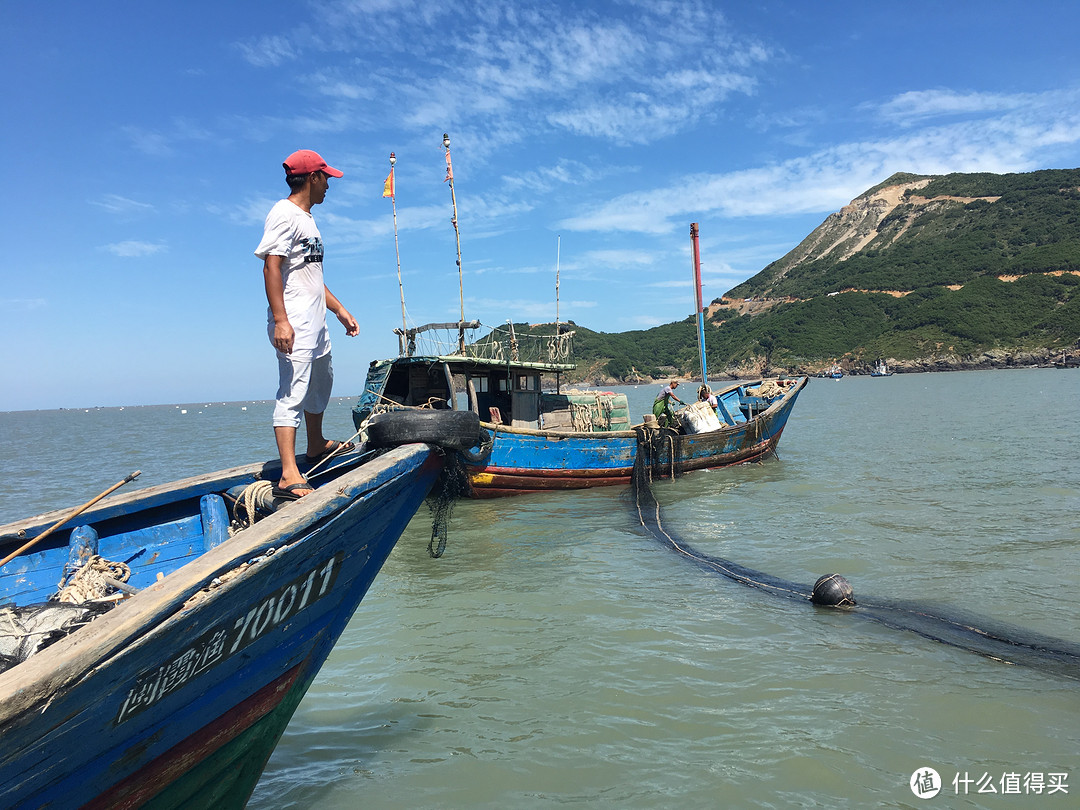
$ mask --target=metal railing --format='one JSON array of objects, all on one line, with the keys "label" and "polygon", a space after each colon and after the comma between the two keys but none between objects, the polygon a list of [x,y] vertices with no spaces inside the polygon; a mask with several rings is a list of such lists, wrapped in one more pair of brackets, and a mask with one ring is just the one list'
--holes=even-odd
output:
[{"label": "metal railing", "polygon": [[[552,363],[564,364],[573,363],[573,331],[562,331],[557,335],[517,334],[512,324],[496,327],[485,327],[478,321],[429,324],[404,331],[400,329],[393,330],[399,337],[399,356],[458,356],[490,360],[498,362]],[[481,328],[490,328],[489,333],[479,340],[467,341],[466,334]]]}]

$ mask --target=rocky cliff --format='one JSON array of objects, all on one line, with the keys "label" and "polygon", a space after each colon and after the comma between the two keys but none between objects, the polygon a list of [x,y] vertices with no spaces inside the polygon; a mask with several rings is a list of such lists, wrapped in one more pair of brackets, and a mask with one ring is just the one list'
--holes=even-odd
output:
[{"label": "rocky cliff", "polygon": [[[939,195],[928,197],[912,194],[927,187],[935,178],[906,174],[897,174],[853,200],[838,211],[831,214],[795,248],[751,279],[733,289],[724,297],[731,302],[746,297],[771,300],[781,282],[798,269],[815,262],[842,263],[861,252],[886,250],[904,238],[916,222],[946,215],[948,211],[979,201],[991,204],[999,201],[1000,195],[973,196]],[[905,293],[907,289],[893,289],[898,285],[890,285],[890,289],[862,290],[867,291]],[[776,296],[789,300],[795,300],[790,296]],[[846,290],[821,290],[825,293]]]}]

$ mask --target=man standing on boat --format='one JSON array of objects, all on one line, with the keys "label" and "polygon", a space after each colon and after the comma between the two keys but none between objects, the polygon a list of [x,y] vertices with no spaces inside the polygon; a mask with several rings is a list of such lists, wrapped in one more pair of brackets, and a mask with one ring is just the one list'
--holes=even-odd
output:
[{"label": "man standing on boat", "polygon": [[671,380],[668,385],[663,388],[661,392],[654,401],[653,413],[661,427],[673,426],[677,424],[677,421],[671,407],[670,401],[673,400],[684,406],[686,404],[676,396],[674,391],[679,385],[678,380]]},{"label": "man standing on boat", "polygon": [[264,235],[254,254],[264,261],[264,282],[268,305],[268,334],[278,358],[279,386],[272,421],[283,470],[274,494],[279,497],[298,498],[314,491],[298,469],[295,453],[296,435],[303,414],[307,436],[307,459],[313,463],[330,454],[351,449],[351,445],[325,439],[322,430],[323,414],[329,402],[333,379],[330,338],[326,318],[327,308],[334,313],[350,337],[359,334],[358,322],[328,289],[323,280],[323,242],[310,210],[324,201],[330,177],[341,178],[344,173],[330,166],[313,150],[298,150],[283,162],[290,195],[274,204],[265,220]]}]

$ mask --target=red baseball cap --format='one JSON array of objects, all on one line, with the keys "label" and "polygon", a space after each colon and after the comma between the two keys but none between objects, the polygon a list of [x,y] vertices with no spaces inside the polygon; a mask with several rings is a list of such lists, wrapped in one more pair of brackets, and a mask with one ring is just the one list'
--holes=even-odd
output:
[{"label": "red baseball cap", "polygon": [[298,150],[290,155],[282,164],[287,174],[307,174],[317,171],[321,171],[332,177],[339,178],[343,176],[343,172],[327,165],[326,161],[316,152],[309,150]]}]

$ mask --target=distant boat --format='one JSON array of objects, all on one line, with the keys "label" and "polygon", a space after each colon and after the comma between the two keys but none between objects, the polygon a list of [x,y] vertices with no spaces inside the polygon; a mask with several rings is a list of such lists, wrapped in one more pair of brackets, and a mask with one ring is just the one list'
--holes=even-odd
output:
[{"label": "distant boat", "polygon": [[[268,492],[281,473],[278,462],[229,469],[108,498],[73,518],[69,509],[0,527],[0,555],[14,557],[0,569],[0,615],[6,628],[0,639],[0,805],[6,808],[73,807],[242,807],[248,799],[278,738],[407,524],[442,469],[442,455],[429,445],[409,444],[375,457],[354,451],[334,459],[325,471],[310,475],[317,491],[294,501],[279,501]],[[100,569],[96,584],[109,596],[75,604],[47,600],[63,579]],[[23,553],[8,554],[39,535],[43,541]],[[27,632],[21,637],[11,634],[16,623]]]},{"label": "distant boat", "polygon": [[826,374],[826,376],[832,379],[840,379],[844,377],[844,372],[838,364],[834,363]]},{"label": "distant boat", "polygon": [[870,376],[875,377],[883,377],[892,376],[894,373],[888,370],[886,362],[883,360],[878,360],[873,369]]},{"label": "distant boat", "polygon": [[[479,416],[484,439],[462,455],[475,497],[495,497],[533,492],[629,484],[638,450],[644,443],[658,477],[758,460],[774,451],[806,378],[735,382],[717,391],[719,417],[706,432],[693,432],[699,427],[653,428],[632,425],[625,393],[565,390],[560,376],[576,368],[571,358],[573,331],[560,331],[557,336],[522,335],[500,329],[481,340],[466,345],[463,331],[480,327],[478,322],[425,325],[400,334],[403,353],[398,358],[370,363],[362,396],[353,410],[353,423],[370,437],[410,430],[408,409],[425,406],[436,409],[466,407]],[[459,332],[455,339],[436,341],[427,333],[441,329]],[[424,354],[414,349],[421,338],[426,342]]]}]

